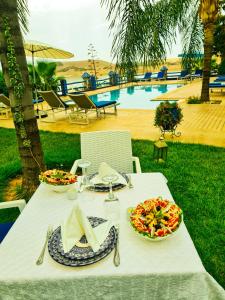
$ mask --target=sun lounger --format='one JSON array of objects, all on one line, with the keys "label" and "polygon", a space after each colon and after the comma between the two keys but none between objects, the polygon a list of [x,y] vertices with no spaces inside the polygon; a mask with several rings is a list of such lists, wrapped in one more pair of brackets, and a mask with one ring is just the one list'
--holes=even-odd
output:
[{"label": "sun lounger", "polygon": [[143,78],[138,79],[138,81],[151,81],[152,72],[146,72]]},{"label": "sun lounger", "polygon": [[162,80],[166,78],[164,78],[164,74],[161,70],[160,72],[158,72],[156,79],[157,80]]},{"label": "sun lounger", "polygon": [[108,108],[114,108],[114,114],[117,114],[117,105],[119,105],[120,104],[115,101],[99,101],[95,102],[90,99],[86,94],[82,94],[78,95],[68,94],[69,97],[76,103],[77,107],[77,111],[71,114],[70,117],[74,119],[74,123],[83,124],[89,124],[88,113],[93,111],[96,112],[96,116],[97,118],[101,117],[101,112],[103,112],[105,116],[106,112],[105,109]]},{"label": "sun lounger", "polygon": [[10,103],[9,97],[8,99],[4,94],[0,94],[0,118],[3,119],[8,119],[11,112]]},{"label": "sun lounger", "polygon": [[223,84],[220,82],[212,82],[214,83],[209,83],[209,87],[211,90],[212,93],[214,89],[215,91],[216,89],[221,91],[222,92],[225,87],[225,84]]},{"label": "sun lounger", "polygon": [[225,80],[225,76],[223,75],[222,75],[218,77],[213,81],[216,82],[224,82]]},{"label": "sun lounger", "polygon": [[[71,100],[67,101],[62,101],[58,95],[53,91],[52,90],[50,91],[40,91],[38,92],[41,96],[48,104],[50,108],[43,111],[47,113],[48,114],[52,114],[52,118],[51,122],[56,122],[55,115],[56,112],[60,112],[64,111],[66,115],[68,110],[73,111],[75,107],[76,109],[76,104],[72,101]],[[50,122],[50,120],[46,118],[47,119],[41,121]],[[44,113],[40,111],[39,110],[40,117],[41,119],[41,113]]]}]

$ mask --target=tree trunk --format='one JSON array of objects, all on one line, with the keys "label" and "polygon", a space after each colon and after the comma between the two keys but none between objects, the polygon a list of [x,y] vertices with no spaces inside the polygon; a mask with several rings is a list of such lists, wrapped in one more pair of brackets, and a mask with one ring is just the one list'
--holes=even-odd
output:
[{"label": "tree trunk", "polygon": [[201,100],[202,102],[206,102],[210,101],[209,91],[209,87],[211,68],[211,62],[213,46],[214,33],[215,25],[213,24],[208,24],[204,26],[204,51],[203,70],[203,77],[201,95]]},{"label": "tree trunk", "polygon": [[[3,73],[9,93],[12,114],[17,136],[18,146],[22,167],[23,180],[22,182],[24,190],[30,196],[36,189],[39,183],[38,175],[40,174],[40,171],[45,169],[43,158],[43,154],[40,139],[36,117],[34,111],[34,107],[32,103],[32,92],[29,80],[27,64],[23,45],[23,41],[18,18],[17,9],[17,0],[1,0],[0,31],[0,57],[2,65]],[[16,60],[22,75],[22,79],[25,86],[25,91],[21,100],[17,99],[12,85],[10,81],[9,67],[7,55],[7,46],[4,31],[4,27],[3,23],[4,17],[7,17],[10,28],[11,37],[14,44]],[[26,132],[27,138],[31,143],[31,147],[24,146],[24,141],[22,137],[21,130],[15,117],[15,108],[19,101],[22,103],[22,110],[24,117],[24,127]]]}]

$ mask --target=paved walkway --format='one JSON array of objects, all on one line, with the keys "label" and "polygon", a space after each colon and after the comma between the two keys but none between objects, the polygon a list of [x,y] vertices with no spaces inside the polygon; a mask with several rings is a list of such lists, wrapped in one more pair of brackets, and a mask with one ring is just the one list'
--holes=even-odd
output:
[{"label": "paved walkway", "polygon": [[[221,104],[195,104],[189,105],[183,100],[180,104],[183,109],[184,120],[178,127],[178,131],[183,132],[180,137],[171,138],[169,134],[166,135],[166,139],[171,140],[190,143],[196,143],[212,145],[225,147],[225,96],[220,93],[211,93],[211,99],[223,100]],[[154,120],[155,110],[141,110],[122,109],[118,108],[118,115],[105,115],[107,117],[96,121],[94,113],[89,125],[82,125],[72,124],[65,118],[65,114],[61,113],[57,114],[57,123],[49,123],[38,121],[40,129],[45,130],[72,133],[78,133],[87,131],[108,130],[130,130],[134,139],[144,139],[155,140],[159,138],[160,134],[159,129],[154,127]],[[184,99],[192,95],[199,95],[201,88],[201,80],[195,80],[195,81],[180,88],[163,95],[157,98],[164,99]],[[0,120],[0,126],[3,127],[13,128],[12,120]]]}]

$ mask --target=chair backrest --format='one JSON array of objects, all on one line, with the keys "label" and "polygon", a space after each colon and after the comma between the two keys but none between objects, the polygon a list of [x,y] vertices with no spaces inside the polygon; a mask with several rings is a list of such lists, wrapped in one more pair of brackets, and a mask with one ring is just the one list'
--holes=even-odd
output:
[{"label": "chair backrest", "polygon": [[0,102],[2,102],[5,106],[10,107],[10,102],[9,98],[7,98],[4,94],[0,94]]},{"label": "chair backrest", "polygon": [[89,109],[96,108],[96,106],[92,100],[85,94],[75,94],[77,95],[68,94],[68,95],[76,104],[79,108],[84,109]]},{"label": "chair backrest", "polygon": [[186,77],[184,76],[188,75],[188,70],[182,70],[180,76],[182,77]]},{"label": "chair backrest", "polygon": [[203,71],[201,69],[197,69],[196,71],[195,69],[195,75],[197,75],[202,76]]},{"label": "chair backrest", "polygon": [[48,104],[51,108],[66,108],[66,106],[64,102],[56,95],[54,91],[50,90],[52,91],[38,91],[38,92],[42,97]]},{"label": "chair backrest", "polygon": [[161,70],[159,73],[158,71],[157,78],[158,79],[160,79],[164,77],[164,74]]},{"label": "chair backrest", "polygon": [[98,171],[99,166],[101,162],[105,162],[109,164],[113,168],[120,172],[131,173],[133,172],[132,153],[131,135],[129,131],[97,131],[95,132],[87,132],[81,133],[81,155],[82,159],[86,159],[90,161],[91,165],[88,169],[88,173],[94,173]]},{"label": "chair backrest", "polygon": [[152,72],[146,72],[144,76],[144,79],[150,79],[152,75]]}]

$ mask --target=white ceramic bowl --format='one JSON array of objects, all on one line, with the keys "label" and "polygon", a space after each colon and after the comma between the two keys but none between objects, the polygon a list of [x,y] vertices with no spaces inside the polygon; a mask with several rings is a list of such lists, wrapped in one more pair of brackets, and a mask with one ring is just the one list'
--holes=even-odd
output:
[{"label": "white ceramic bowl", "polygon": [[183,214],[181,214],[181,220],[179,225],[177,229],[170,234],[167,235],[163,237],[159,237],[151,238],[145,235],[144,235],[136,230],[132,225],[130,221],[130,216],[129,209],[131,209],[130,207],[128,210],[128,221],[131,227],[137,236],[138,236],[143,239],[147,240],[151,242],[157,242],[165,240],[172,237],[176,236],[176,235],[180,228],[183,222]]},{"label": "white ceramic bowl", "polygon": [[70,189],[74,189],[76,188],[76,184],[74,183],[66,185],[55,185],[49,184],[45,182],[42,182],[42,184],[46,186],[49,190],[59,193],[61,193],[69,191]]}]

